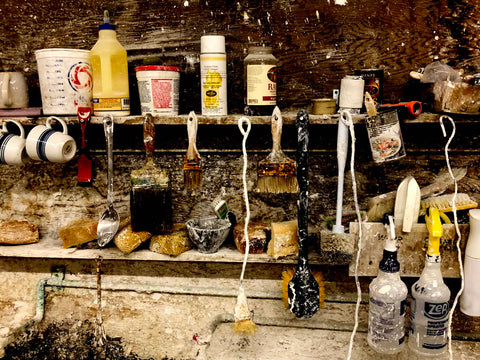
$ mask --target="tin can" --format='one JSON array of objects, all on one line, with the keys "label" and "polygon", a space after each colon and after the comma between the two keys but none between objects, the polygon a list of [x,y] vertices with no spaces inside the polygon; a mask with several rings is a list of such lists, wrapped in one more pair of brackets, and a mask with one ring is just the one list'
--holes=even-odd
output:
[{"label": "tin can", "polygon": [[383,91],[384,73],[384,69],[362,69],[360,70],[355,70],[354,74],[360,76],[364,79],[365,83],[365,92],[369,92],[375,104],[383,102]]},{"label": "tin can", "polygon": [[377,163],[381,163],[402,158],[406,155],[405,148],[402,136],[397,110],[391,110],[386,112],[382,112],[377,115],[366,118],[367,124],[367,129],[373,160]]},{"label": "tin can", "polygon": [[152,65],[148,66],[139,66],[135,68],[139,91],[142,115],[149,113],[156,115],[178,115],[179,93],[180,67],[171,66],[159,66]]}]

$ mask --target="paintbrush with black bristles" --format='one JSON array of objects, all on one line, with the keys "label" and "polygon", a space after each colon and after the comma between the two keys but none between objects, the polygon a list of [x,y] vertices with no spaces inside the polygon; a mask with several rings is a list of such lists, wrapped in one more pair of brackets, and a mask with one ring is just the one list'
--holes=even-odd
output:
[{"label": "paintbrush with black bristles", "polygon": [[189,142],[187,152],[184,159],[184,184],[185,188],[190,190],[195,189],[201,186],[202,178],[202,171],[200,162],[201,158],[196,147],[196,138],[198,125],[198,121],[195,112],[191,111],[187,120],[187,124],[188,140]]},{"label": "paintbrush with black bristles", "polygon": [[272,140],[273,144],[271,153],[263,160],[258,163],[257,173],[258,175],[257,189],[259,192],[278,193],[298,193],[298,184],[296,176],[296,162],[285,155],[281,148],[281,138],[283,123],[282,115],[279,108],[275,107],[272,114],[271,121]]}]

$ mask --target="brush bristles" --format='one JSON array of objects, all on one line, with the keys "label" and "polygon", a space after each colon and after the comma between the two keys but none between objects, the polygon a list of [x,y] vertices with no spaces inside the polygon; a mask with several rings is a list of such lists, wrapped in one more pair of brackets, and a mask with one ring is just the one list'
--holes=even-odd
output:
[{"label": "brush bristles", "polygon": [[298,183],[296,177],[267,176],[258,176],[257,189],[258,192],[279,193],[298,193]]},{"label": "brush bristles", "polygon": [[[438,208],[442,212],[449,212],[453,211],[453,200],[454,194],[449,194],[433,197],[428,198],[421,201],[420,216],[426,214],[426,209],[430,207],[434,207]],[[456,199],[455,203],[457,210],[463,210],[476,208],[479,204],[470,198],[468,194],[464,193],[458,193]]]},{"label": "brush bristles", "polygon": [[[295,269],[289,268],[282,272],[282,298],[286,309],[289,309],[288,290],[288,285],[293,277],[295,273]],[[319,286],[319,306],[322,307],[324,306],[325,294],[324,282],[322,273],[319,271],[313,271],[313,275],[317,282]]]},{"label": "brush bristles", "polygon": [[243,334],[252,335],[255,333],[257,326],[253,320],[249,319],[245,320],[236,322],[233,323],[234,332],[236,333]]},{"label": "brush bristles", "polygon": [[185,170],[184,173],[184,184],[186,189],[195,189],[201,186],[202,180],[202,171],[200,170]]}]

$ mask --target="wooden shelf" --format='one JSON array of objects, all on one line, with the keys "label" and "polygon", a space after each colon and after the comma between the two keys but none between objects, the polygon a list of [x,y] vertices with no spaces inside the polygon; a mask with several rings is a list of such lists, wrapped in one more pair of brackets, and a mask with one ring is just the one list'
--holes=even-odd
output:
[{"label": "wooden shelf", "polygon": [[[201,253],[194,249],[188,251],[176,257],[156,253],[144,248],[134,251],[127,255],[118,250],[113,243],[105,248],[80,249],[74,248],[63,249],[61,239],[46,238],[37,243],[25,245],[0,245],[0,257],[58,259],[81,260],[91,260],[100,256],[104,259],[109,260],[138,261],[183,262],[207,262],[230,263],[242,263],[245,255],[241,254],[233,245],[229,246],[222,246],[218,252],[210,254]],[[290,256],[276,260],[265,253],[261,254],[250,254],[248,258],[248,263],[271,264],[285,264],[292,265],[297,264],[298,256]],[[315,251],[310,251],[309,258],[309,262],[313,265],[323,265],[328,264],[332,265],[331,258],[327,258],[319,254]],[[343,263],[334,265],[348,265]]]},{"label": "wooden shelf", "polygon": [[[244,116],[240,114],[232,114],[225,116],[209,116],[197,115],[199,125],[237,125],[240,118]],[[175,116],[154,116],[154,123],[160,125],[185,125],[188,118],[188,114]],[[332,115],[310,115],[310,123],[314,125],[338,124],[339,113]],[[432,113],[424,113],[413,119],[404,119],[401,123],[434,123],[439,121],[440,114]],[[114,117],[115,124],[130,125],[139,125],[143,124],[144,117],[137,115],[132,116]],[[8,119],[14,119],[25,125],[29,125],[44,124],[47,116],[36,117],[12,117]],[[248,117],[253,125],[270,125],[270,116],[250,116]],[[296,121],[296,112],[287,112],[282,114],[284,124],[294,125]],[[478,118],[474,116],[451,115],[456,121],[467,122],[478,122]],[[74,116],[58,116],[70,124],[78,124],[78,119]],[[353,115],[353,119],[355,123],[362,123],[365,118],[365,114]],[[90,124],[102,124],[104,118],[100,117],[92,116]],[[0,124],[4,118],[0,118]]]}]

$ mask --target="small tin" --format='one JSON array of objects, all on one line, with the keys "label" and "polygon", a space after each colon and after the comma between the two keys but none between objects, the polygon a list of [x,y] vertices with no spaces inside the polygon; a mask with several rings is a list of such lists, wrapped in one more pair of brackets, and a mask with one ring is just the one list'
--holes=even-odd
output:
[{"label": "small tin", "polygon": [[384,73],[384,69],[362,69],[360,70],[355,70],[354,74],[362,77],[365,82],[365,86],[364,91],[369,92],[372,98],[375,103],[381,103],[383,100],[383,91]]},{"label": "small tin", "polygon": [[337,106],[336,105],[336,99],[332,98],[322,98],[318,99],[312,99],[312,114],[315,115],[328,115],[335,114]]}]

